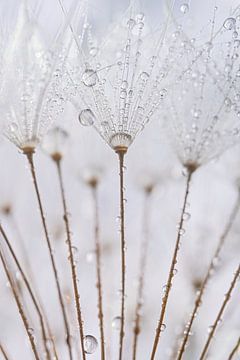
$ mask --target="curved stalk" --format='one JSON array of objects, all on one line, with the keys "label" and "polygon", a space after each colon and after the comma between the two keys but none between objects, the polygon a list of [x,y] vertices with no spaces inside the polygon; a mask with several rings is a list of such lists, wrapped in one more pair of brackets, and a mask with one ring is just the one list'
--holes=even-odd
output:
[{"label": "curved stalk", "polygon": [[215,266],[216,259],[218,259],[221,251],[225,243],[225,241],[232,227],[240,206],[240,191],[238,191],[238,196],[235,203],[231,213],[228,221],[222,234],[220,238],[215,252],[208,267],[207,272],[195,299],[195,304],[189,320],[185,328],[184,335],[178,354],[177,360],[181,360],[185,350],[191,331],[194,320],[196,317],[198,310],[201,305],[203,296],[205,292],[208,283],[211,277],[216,265]]},{"label": "curved stalk", "polygon": [[40,325],[42,336],[43,343],[47,358],[47,360],[51,358],[47,343],[48,340],[43,317],[38,302],[34,294],[29,281],[28,280],[16,255],[6,234],[1,225],[0,223],[0,232],[7,246],[16,265],[21,275],[29,294],[37,313],[39,318]]},{"label": "curved stalk", "polygon": [[101,360],[105,360],[105,347],[104,324],[103,307],[102,284],[101,261],[101,253],[99,233],[99,222],[98,201],[97,190],[98,184],[97,179],[94,179],[88,183],[91,187],[94,206],[94,217],[95,239],[95,243],[96,265],[96,269],[97,285],[96,283],[98,294],[98,313],[99,325],[101,344]]},{"label": "curved stalk", "polygon": [[236,345],[235,345],[228,358],[228,360],[232,360],[237,353],[238,349],[239,351],[240,345],[240,338],[239,338]]},{"label": "curved stalk", "polygon": [[3,356],[4,360],[10,360],[9,354],[8,356],[6,349],[2,346],[4,345],[0,344],[0,350]]},{"label": "curved stalk", "polygon": [[221,321],[222,316],[227,305],[230,300],[231,296],[237,281],[239,279],[240,273],[240,265],[239,265],[234,275],[233,279],[227,292],[225,295],[224,300],[221,306],[214,323],[211,327],[211,330],[208,337],[201,354],[199,360],[204,360],[204,359],[207,354],[210,344],[213,339],[216,329],[218,325]]},{"label": "curved stalk", "polygon": [[31,330],[28,320],[22,305],[19,297],[13,280],[9,270],[3,254],[1,248],[0,251],[0,258],[3,265],[4,270],[9,282],[15,301],[25,329],[29,339],[34,356],[36,360],[40,360],[36,346],[34,337]]},{"label": "curved stalk", "polygon": [[52,157],[57,167],[58,176],[61,194],[62,203],[63,207],[64,215],[63,217],[66,230],[68,250],[69,254],[69,259],[71,268],[72,280],[74,292],[75,302],[77,313],[77,318],[78,322],[80,339],[81,347],[81,351],[83,360],[87,358],[84,349],[84,337],[83,324],[81,308],[80,303],[80,296],[78,286],[77,274],[76,267],[74,259],[73,250],[69,220],[68,214],[65,194],[62,173],[61,162],[61,158],[56,158]]},{"label": "curved stalk", "polygon": [[172,282],[174,277],[175,271],[175,267],[177,263],[177,258],[179,250],[181,237],[183,235],[184,215],[186,211],[187,202],[189,194],[190,183],[191,181],[192,175],[195,169],[187,168],[188,172],[187,173],[186,186],[183,205],[180,220],[175,246],[170,267],[167,283],[165,287],[165,292],[162,299],[162,305],[159,319],[153,346],[150,360],[154,360],[157,350],[161,334],[161,333],[165,328],[164,320],[170,292],[172,287]]},{"label": "curved stalk", "polygon": [[138,288],[137,293],[137,301],[135,311],[134,321],[133,334],[133,360],[136,360],[137,356],[137,347],[139,335],[141,331],[141,325],[140,327],[141,319],[141,311],[143,304],[144,289],[145,281],[145,275],[146,271],[147,259],[149,240],[149,198],[153,190],[153,186],[145,187],[144,199],[143,218],[142,222],[143,226],[143,239],[141,243],[141,254],[139,270]]},{"label": "curved stalk", "polygon": [[34,187],[36,194],[42,222],[44,232],[52,267],[57,290],[58,298],[62,314],[64,326],[66,333],[66,341],[70,360],[74,359],[72,355],[71,340],[70,331],[67,316],[60,284],[58,273],[54,257],[54,255],[48,231],[44,212],[38,185],[35,169],[33,158],[34,151],[31,149],[25,152],[30,168],[31,173]]},{"label": "curved stalk", "polygon": [[32,292],[35,293],[35,298],[38,299],[38,305],[40,310],[42,314],[43,320],[46,325],[47,333],[50,340],[52,344],[52,347],[55,358],[55,360],[58,360],[58,356],[56,348],[56,345],[53,337],[52,332],[46,312],[45,312],[43,304],[41,303],[40,296],[37,290],[37,288],[35,284],[34,273],[33,273],[31,264],[29,258],[27,249],[26,249],[24,241],[22,237],[21,232],[18,226],[17,221],[12,211],[9,211],[8,216],[9,220],[11,220],[12,226],[15,230],[18,238],[21,244],[21,248],[24,260],[25,265],[28,270],[28,281],[30,285],[31,283]]}]

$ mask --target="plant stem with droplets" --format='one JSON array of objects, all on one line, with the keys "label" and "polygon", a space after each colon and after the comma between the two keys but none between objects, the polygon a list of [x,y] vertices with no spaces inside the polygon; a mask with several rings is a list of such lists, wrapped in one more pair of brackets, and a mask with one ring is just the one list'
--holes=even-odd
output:
[{"label": "plant stem with droplets", "polygon": [[143,218],[142,222],[143,226],[143,240],[141,243],[141,254],[139,270],[138,288],[137,293],[137,301],[135,311],[134,321],[133,334],[133,360],[136,360],[137,356],[137,348],[138,340],[141,329],[140,325],[141,319],[141,310],[143,305],[143,301],[144,289],[146,269],[149,240],[149,198],[152,192],[153,188],[154,187],[150,186],[145,188],[144,195],[144,201]]},{"label": "plant stem with droplets", "polygon": [[6,349],[2,346],[4,345],[0,344],[0,350],[3,356],[4,360],[10,360],[9,354],[8,356]]},{"label": "plant stem with droplets", "polygon": [[240,192],[238,189],[238,196],[235,203],[230,215],[229,219],[222,234],[220,238],[215,252],[212,258],[206,274],[196,298],[194,308],[192,312],[189,320],[185,328],[184,335],[180,348],[178,353],[177,360],[181,360],[185,350],[191,331],[194,320],[196,317],[198,310],[202,303],[202,299],[206,289],[208,283],[215,268],[215,263],[218,258],[221,251],[225,243],[227,237],[233,225],[235,219],[239,210],[240,204]]},{"label": "plant stem with droplets", "polygon": [[98,187],[98,183],[97,179],[93,179],[95,180],[89,182],[90,187],[91,185],[94,207],[94,212],[95,244],[96,266],[97,285],[98,297],[98,313],[99,325],[101,344],[101,360],[105,360],[105,347],[104,324],[103,300],[102,291],[102,284],[101,261],[101,253],[99,233],[99,219],[98,200],[97,191]]},{"label": "plant stem with droplets", "polygon": [[202,352],[200,356],[199,360],[204,360],[204,359],[207,354],[210,344],[214,337],[215,332],[218,325],[221,321],[222,316],[227,305],[230,300],[232,293],[238,280],[240,276],[240,265],[239,265],[234,275],[233,279],[227,292],[224,297],[224,300],[221,306],[214,323],[211,327],[211,330],[208,336],[207,340],[205,344]]},{"label": "plant stem with droplets", "polygon": [[180,245],[180,242],[183,230],[184,220],[184,215],[186,211],[187,201],[188,200],[190,184],[192,176],[194,170],[188,169],[186,182],[186,186],[183,205],[180,220],[175,246],[170,268],[165,292],[162,299],[162,305],[159,319],[158,324],[156,331],[154,342],[151,355],[151,360],[154,360],[157,350],[161,334],[163,327],[165,328],[164,320],[170,292],[172,287],[172,283],[174,276],[175,271],[175,267],[177,263],[177,259]]},{"label": "plant stem with droplets", "polygon": [[236,345],[235,345],[228,358],[228,360],[232,360],[237,353],[237,352],[240,348],[240,336],[239,338]]},{"label": "plant stem with droplets", "polygon": [[74,292],[75,302],[77,313],[78,324],[79,328],[79,332],[81,347],[82,356],[84,360],[86,359],[84,348],[84,336],[83,323],[81,307],[80,302],[80,296],[78,286],[76,267],[74,259],[73,250],[69,220],[65,194],[64,187],[62,172],[61,163],[61,158],[55,160],[53,159],[56,163],[59,181],[62,201],[64,214],[63,218],[66,230],[68,250],[69,252],[69,258],[71,269],[72,279]]},{"label": "plant stem with droplets", "polygon": [[4,270],[9,282],[14,298],[18,308],[19,313],[21,317],[27,334],[31,345],[32,350],[36,360],[40,360],[33,335],[30,329],[29,323],[26,315],[15,287],[15,285],[9,270],[3,254],[1,248],[0,250],[0,255],[1,261],[3,265]]},{"label": "plant stem with droplets", "polygon": [[62,294],[60,284],[58,273],[55,261],[52,247],[48,231],[45,217],[42,203],[39,189],[36,175],[34,163],[33,158],[33,150],[25,153],[27,157],[29,164],[35,191],[36,193],[39,208],[43,227],[46,241],[50,257],[51,265],[53,270],[55,282],[56,284],[58,297],[62,314],[64,326],[66,333],[66,341],[68,349],[69,357],[72,360],[73,358],[72,356],[71,339],[67,315]]},{"label": "plant stem with droplets", "polygon": [[124,194],[124,160],[125,152],[126,151],[122,150],[117,151],[119,162],[119,171],[120,189],[119,187],[120,193],[120,239],[121,245],[120,243],[121,249],[121,322],[120,326],[119,345],[119,360],[122,360],[123,354],[124,326],[125,328],[125,288],[126,268],[125,251],[126,247],[125,242],[125,217]]},{"label": "plant stem with droplets", "polygon": [[47,344],[47,335],[44,322],[43,316],[42,314],[36,298],[29,282],[17,257],[6,234],[1,224],[0,225],[0,232],[7,246],[16,265],[21,275],[27,289],[32,301],[38,315],[39,319],[42,336],[43,343],[46,354],[47,359],[51,358],[49,350]]}]

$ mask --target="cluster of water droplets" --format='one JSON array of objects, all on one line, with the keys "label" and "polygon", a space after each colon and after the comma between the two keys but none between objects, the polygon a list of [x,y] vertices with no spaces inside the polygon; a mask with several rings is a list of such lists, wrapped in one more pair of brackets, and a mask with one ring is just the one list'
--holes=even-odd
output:
[{"label": "cluster of water droplets", "polygon": [[[183,164],[194,164],[199,165],[217,156],[230,146],[239,141],[240,129],[240,107],[239,103],[240,95],[240,69],[239,56],[240,44],[237,31],[240,25],[238,16],[226,18],[220,29],[214,28],[215,22],[213,18],[208,36],[202,41],[196,32],[195,37],[189,36],[183,24],[179,24],[169,37],[169,61],[173,64],[172,74],[166,87],[169,95],[162,115],[165,120],[165,125],[180,158]],[[185,16],[189,9],[189,4],[182,4],[180,10]],[[215,16],[218,9],[215,7]]]},{"label": "cluster of water droplets", "polygon": [[[77,88],[77,96],[72,100],[79,113],[79,123],[84,126],[93,126],[113,149],[120,146],[128,148],[138,133],[142,131],[167,96],[167,91],[162,84],[162,80],[167,72],[164,61],[160,68],[157,60],[155,44],[159,43],[159,38],[149,39],[150,35],[145,39],[145,15],[141,12],[134,14],[131,11],[131,15],[125,16],[122,22],[117,24],[114,29],[104,40],[102,46],[97,44],[89,34],[90,41],[88,55],[84,64],[84,69],[81,73],[80,77],[76,75],[73,80]],[[90,53],[93,46],[98,49],[94,54]],[[166,66],[169,66],[166,55]]]}]

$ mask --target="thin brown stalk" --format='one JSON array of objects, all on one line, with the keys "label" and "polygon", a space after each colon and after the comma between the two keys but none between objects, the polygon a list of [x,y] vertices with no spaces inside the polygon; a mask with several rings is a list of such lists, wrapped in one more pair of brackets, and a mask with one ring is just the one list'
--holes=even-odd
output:
[{"label": "thin brown stalk", "polygon": [[36,193],[39,208],[43,227],[46,241],[50,257],[51,265],[53,270],[57,291],[59,301],[63,319],[64,326],[66,333],[66,341],[68,349],[69,357],[72,360],[73,358],[72,353],[71,342],[71,338],[69,326],[67,316],[60,284],[58,273],[54,257],[54,255],[48,231],[45,217],[42,203],[39,189],[36,175],[34,163],[33,158],[33,152],[32,150],[25,153],[27,157],[29,164],[35,191]]},{"label": "thin brown stalk", "polygon": [[207,354],[211,341],[213,340],[216,329],[219,323],[221,322],[222,316],[227,305],[231,298],[232,293],[236,284],[238,279],[239,279],[240,273],[240,265],[239,265],[234,275],[233,279],[227,292],[224,297],[224,300],[217,315],[214,323],[211,327],[211,331],[209,333],[207,340],[205,344],[202,352],[200,356],[199,360],[204,360],[204,359]]},{"label": "thin brown stalk", "polygon": [[38,302],[36,298],[26,275],[18,259],[4,230],[3,229],[2,225],[0,223],[0,232],[7,246],[16,265],[21,275],[29,294],[37,313],[39,318],[40,326],[42,335],[42,339],[47,358],[47,360],[51,358],[47,343],[48,340],[43,317]]},{"label": "thin brown stalk", "polygon": [[6,349],[2,346],[4,345],[0,344],[0,350],[2,354],[4,359],[6,360],[10,360],[9,354],[8,356]]},{"label": "thin brown stalk", "polygon": [[99,325],[101,345],[101,360],[105,360],[105,347],[104,324],[103,302],[102,289],[102,285],[101,262],[101,251],[100,247],[99,226],[99,217],[98,202],[98,198],[97,193],[98,183],[97,179],[93,178],[89,183],[90,187],[91,185],[94,207],[94,217],[95,239],[95,244],[96,266],[97,287],[98,297],[98,313]]},{"label": "thin brown stalk", "polygon": [[0,256],[3,267],[12,291],[17,307],[27,334],[31,345],[32,350],[36,360],[40,360],[36,346],[34,337],[32,333],[32,330],[29,324],[29,322],[26,315],[22,305],[21,302],[20,297],[19,297],[13,280],[9,270],[3,254],[1,248],[0,251]]},{"label": "thin brown stalk", "polygon": [[23,255],[25,265],[27,269],[28,276],[28,280],[31,285],[32,290],[38,300],[39,307],[43,317],[44,323],[46,324],[47,334],[48,332],[48,337],[52,344],[52,347],[55,359],[58,360],[57,349],[56,351],[56,346],[48,318],[44,308],[43,304],[41,303],[40,296],[35,285],[34,273],[33,273],[27,250],[23,239],[17,222],[13,212],[9,210],[8,216],[11,221],[12,225],[12,226],[15,230],[18,238],[21,244],[21,248]]},{"label": "thin brown stalk", "polygon": [[125,328],[125,300],[126,292],[125,288],[126,270],[126,266],[125,251],[126,247],[125,242],[125,222],[124,189],[124,162],[125,150],[116,151],[118,155],[119,161],[119,165],[120,189],[120,225],[121,259],[121,323],[120,327],[119,346],[119,360],[122,360],[123,354],[124,326]]},{"label": "thin brown stalk", "polygon": [[53,353],[54,353],[55,360],[58,360],[58,356],[54,339],[48,318],[44,308],[43,304],[41,303],[40,296],[35,285],[35,279],[31,264],[29,258],[28,253],[17,222],[13,212],[11,210],[9,214],[9,220],[10,218],[13,227],[16,231],[18,238],[21,243],[21,249],[22,251],[25,264],[28,270],[28,280],[31,284],[32,292],[36,294],[35,296],[38,300],[39,307],[41,311],[46,328],[47,329],[48,337],[52,344]]},{"label": "thin brown stalk", "polygon": [[232,360],[237,353],[237,352],[240,348],[240,336],[239,338],[236,345],[235,345],[230,354],[228,358],[228,360]]},{"label": "thin brown stalk", "polygon": [[239,210],[240,204],[240,191],[238,191],[238,196],[235,203],[230,215],[229,219],[222,234],[220,238],[216,249],[210,263],[203,281],[198,292],[197,291],[197,296],[195,300],[195,304],[189,320],[185,328],[184,335],[179,350],[177,360],[181,360],[185,350],[191,331],[194,320],[196,317],[198,310],[202,303],[202,299],[206,289],[208,283],[216,266],[216,260],[218,260],[221,251],[225,243],[227,237],[233,225],[235,219]]},{"label": "thin brown stalk", "polygon": [[153,346],[151,356],[151,360],[154,360],[157,350],[160,338],[162,332],[166,327],[164,323],[165,315],[168,302],[169,296],[172,286],[172,282],[174,277],[176,264],[177,264],[177,258],[179,250],[180,245],[180,241],[184,230],[183,228],[184,222],[184,215],[186,211],[187,202],[189,194],[190,183],[191,181],[192,175],[195,169],[189,168],[188,169],[186,181],[186,186],[183,205],[179,225],[174,251],[169,272],[167,283],[165,287],[165,292],[162,299],[162,305],[159,319]]},{"label": "thin brown stalk", "polygon": [[153,186],[148,186],[145,190],[144,204],[143,213],[143,218],[142,222],[143,226],[143,239],[141,243],[141,251],[139,271],[138,286],[137,295],[137,299],[134,318],[133,337],[133,360],[136,360],[137,356],[137,347],[139,336],[141,329],[140,322],[141,324],[141,312],[143,304],[144,290],[147,259],[149,240],[149,198],[153,190]]},{"label": "thin brown stalk", "polygon": [[56,158],[52,157],[57,167],[58,176],[59,180],[61,195],[63,207],[64,215],[63,217],[66,230],[68,250],[69,252],[69,262],[70,260],[72,279],[74,292],[76,309],[77,311],[77,316],[79,328],[80,341],[81,345],[81,349],[83,360],[87,358],[84,349],[84,337],[83,322],[81,309],[80,302],[80,296],[78,286],[77,274],[76,267],[74,259],[73,250],[69,220],[65,193],[62,173],[61,162],[61,158]]}]

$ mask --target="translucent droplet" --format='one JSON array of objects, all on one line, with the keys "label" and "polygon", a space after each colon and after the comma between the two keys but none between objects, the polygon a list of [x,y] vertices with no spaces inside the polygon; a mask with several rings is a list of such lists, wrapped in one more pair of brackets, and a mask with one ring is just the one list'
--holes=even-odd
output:
[{"label": "translucent droplet", "polygon": [[189,220],[191,216],[190,213],[184,212],[183,216],[183,220],[185,221]]},{"label": "translucent droplet", "polygon": [[96,85],[98,79],[96,71],[95,71],[91,69],[86,69],[82,77],[82,80],[85,86],[91,87],[95,85]]},{"label": "translucent droplet", "polygon": [[165,324],[161,324],[160,330],[161,332],[165,331],[166,327],[166,325]]},{"label": "translucent droplet", "polygon": [[127,23],[127,24],[129,28],[130,29],[134,29],[132,28],[136,25],[136,21],[134,19],[130,18]]},{"label": "translucent droplet", "polygon": [[92,251],[88,251],[86,255],[86,259],[87,263],[93,263],[93,262],[95,258],[95,252],[93,249]]},{"label": "translucent droplet", "polygon": [[165,89],[161,89],[159,93],[161,99],[165,98],[165,97],[167,94],[167,90]]},{"label": "translucent droplet", "polygon": [[28,329],[28,335],[29,333],[32,337],[34,334],[34,329],[30,327]]},{"label": "translucent droplet", "polygon": [[146,72],[142,72],[140,75],[141,80],[146,81],[148,80],[150,75]]},{"label": "translucent droplet", "polygon": [[236,21],[236,19],[231,17],[229,18],[227,18],[224,22],[223,27],[227,30],[231,30],[235,27]]},{"label": "translucent droplet", "polygon": [[89,52],[92,57],[93,55],[93,57],[97,55],[98,49],[97,47],[91,47]]},{"label": "translucent droplet", "polygon": [[238,32],[236,31],[234,31],[232,35],[233,39],[237,39],[238,36]]},{"label": "translucent droplet", "polygon": [[186,14],[189,10],[189,5],[186,3],[182,4],[180,7],[180,11],[184,14]]},{"label": "translucent droplet", "polygon": [[93,354],[96,350],[98,346],[98,344],[97,340],[94,336],[90,335],[86,335],[84,338],[84,350],[86,354]]},{"label": "translucent droplet", "polygon": [[12,122],[9,127],[10,131],[14,133],[15,132],[18,130],[18,125],[16,123]]},{"label": "translucent droplet", "polygon": [[144,13],[140,12],[142,13],[140,13],[136,15],[136,19],[137,23],[143,21],[145,17]]},{"label": "translucent droplet", "polygon": [[89,109],[85,109],[81,111],[79,115],[79,121],[81,124],[81,125],[85,126],[89,126],[93,125],[95,120],[96,120],[94,115],[92,111]]},{"label": "translucent droplet", "polygon": [[116,330],[120,330],[121,326],[121,317],[119,316],[117,316],[113,318],[112,323],[112,328]]}]

